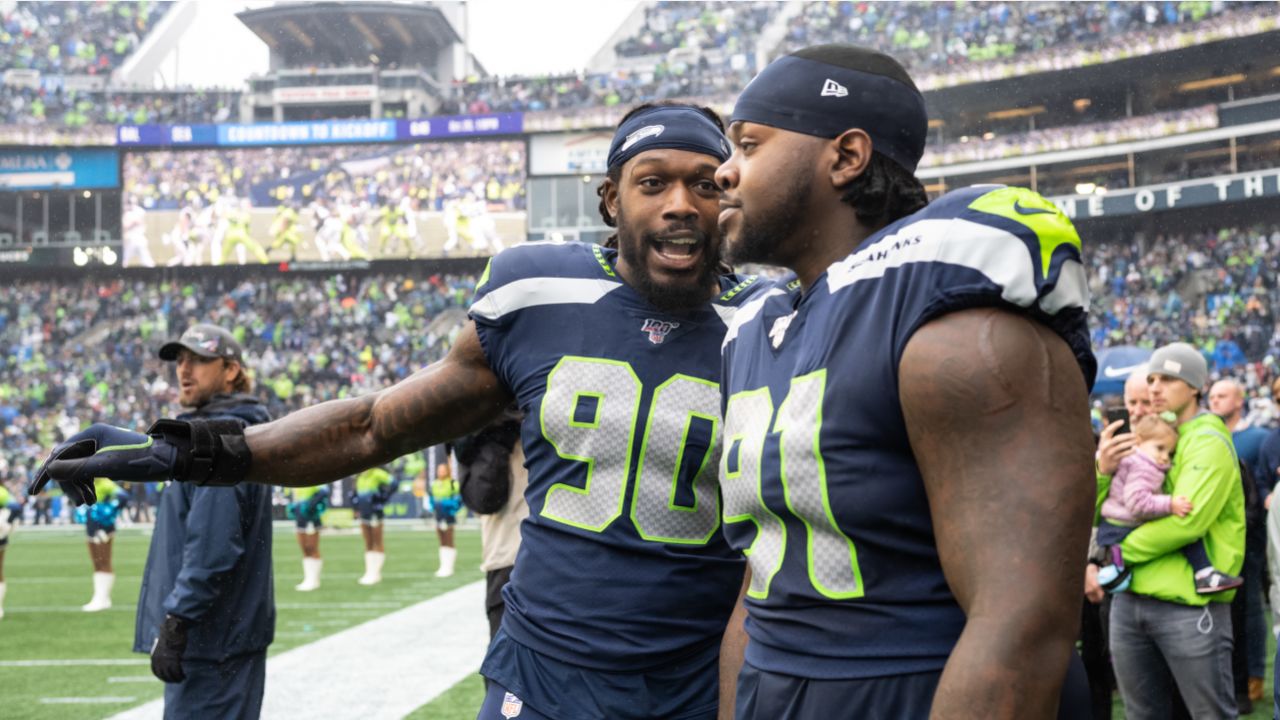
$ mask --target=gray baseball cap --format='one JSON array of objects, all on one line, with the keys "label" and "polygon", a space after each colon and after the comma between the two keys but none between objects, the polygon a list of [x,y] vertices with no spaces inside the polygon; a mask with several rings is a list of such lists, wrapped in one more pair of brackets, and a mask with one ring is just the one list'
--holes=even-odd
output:
[{"label": "gray baseball cap", "polygon": [[171,341],[161,347],[158,354],[160,359],[167,361],[177,361],[179,352],[185,349],[203,358],[222,358],[243,363],[243,352],[241,346],[229,332],[217,326],[209,324],[197,324],[187,329],[179,339]]},{"label": "gray baseball cap", "polygon": [[1203,355],[1192,345],[1185,343],[1173,343],[1157,349],[1150,358],[1148,369],[1148,378],[1153,375],[1163,375],[1181,380],[1197,390],[1203,390],[1209,375],[1207,363]]}]

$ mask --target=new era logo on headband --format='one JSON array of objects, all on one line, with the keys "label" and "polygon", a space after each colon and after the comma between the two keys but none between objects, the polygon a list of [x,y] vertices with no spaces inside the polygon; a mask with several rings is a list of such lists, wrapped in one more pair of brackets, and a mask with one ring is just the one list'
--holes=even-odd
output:
[{"label": "new era logo on headband", "polygon": [[641,140],[647,137],[658,137],[665,131],[665,125],[652,125],[641,128],[628,135],[618,152],[624,152]]},{"label": "new era logo on headband", "polygon": [[844,97],[848,95],[848,89],[835,81],[830,79],[826,79],[820,95],[822,97]]}]

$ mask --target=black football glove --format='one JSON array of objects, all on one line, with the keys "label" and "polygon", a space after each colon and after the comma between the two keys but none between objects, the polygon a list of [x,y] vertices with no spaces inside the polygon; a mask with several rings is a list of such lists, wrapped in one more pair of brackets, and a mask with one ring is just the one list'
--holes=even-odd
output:
[{"label": "black football glove", "polygon": [[37,472],[27,491],[29,496],[41,492],[50,480],[58,482],[64,493],[74,505],[93,504],[96,500],[93,478],[104,477],[114,480],[159,482],[170,479],[204,485],[234,485],[247,473],[251,458],[243,436],[243,425],[237,420],[215,419],[186,421],[160,420],[145,435],[104,424],[95,424],[56,447]]},{"label": "black football glove", "polygon": [[169,614],[160,626],[159,633],[151,653],[151,670],[156,677],[166,683],[180,683],[186,679],[181,662],[187,646],[187,631],[191,623],[183,618]]}]

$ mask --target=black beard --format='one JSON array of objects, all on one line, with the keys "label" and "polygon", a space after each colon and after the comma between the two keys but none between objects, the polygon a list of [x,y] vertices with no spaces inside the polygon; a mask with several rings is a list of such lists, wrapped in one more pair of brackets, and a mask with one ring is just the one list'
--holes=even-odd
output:
[{"label": "black beard", "polygon": [[760,217],[749,216],[747,206],[742,209],[740,237],[736,243],[726,243],[726,253],[731,264],[752,263],[781,265],[778,255],[779,249],[799,223],[803,213],[803,208],[812,185],[812,176],[807,173],[793,173],[794,181],[780,184],[788,189],[771,210],[758,213]]},{"label": "black beard", "polygon": [[[657,308],[665,312],[688,312],[708,302],[710,294],[708,290],[712,287],[718,274],[719,258],[710,252],[710,238],[696,226],[684,223],[673,223],[661,232],[646,232],[635,238],[628,225],[620,206],[617,213],[618,242],[619,253],[631,270],[629,281],[638,292]],[[674,232],[686,229],[693,233],[703,252],[699,266],[695,268],[693,281],[688,282],[662,283],[654,279],[649,269],[647,249],[655,244],[659,235]]]}]

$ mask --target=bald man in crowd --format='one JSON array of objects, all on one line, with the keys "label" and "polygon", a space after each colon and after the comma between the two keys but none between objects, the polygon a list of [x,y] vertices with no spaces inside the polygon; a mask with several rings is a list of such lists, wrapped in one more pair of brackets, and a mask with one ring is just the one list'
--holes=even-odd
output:
[{"label": "bald man in crowd", "polygon": [[1247,691],[1250,703],[1261,700],[1264,692],[1266,623],[1262,605],[1262,572],[1266,557],[1266,532],[1261,499],[1268,495],[1274,482],[1260,466],[1260,450],[1268,435],[1268,430],[1251,425],[1245,416],[1247,410],[1245,391],[1240,383],[1231,379],[1224,379],[1212,384],[1208,398],[1210,411],[1222,419],[1232,436],[1237,455],[1243,467],[1250,473],[1257,500],[1248,503],[1246,510],[1246,552],[1243,573],[1245,583],[1240,592],[1243,596],[1243,628],[1237,628],[1237,639],[1243,638],[1244,657],[1237,659],[1237,678],[1247,670],[1247,687],[1241,687],[1241,681],[1237,680],[1237,695]]}]

